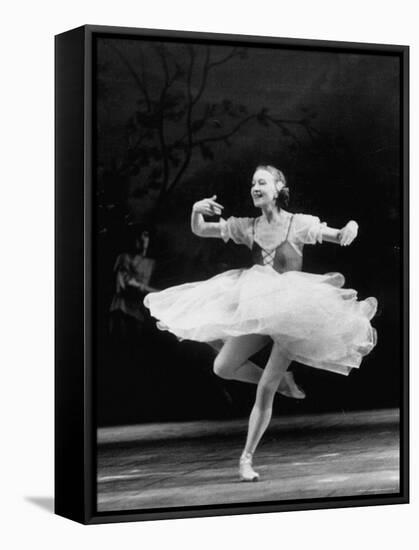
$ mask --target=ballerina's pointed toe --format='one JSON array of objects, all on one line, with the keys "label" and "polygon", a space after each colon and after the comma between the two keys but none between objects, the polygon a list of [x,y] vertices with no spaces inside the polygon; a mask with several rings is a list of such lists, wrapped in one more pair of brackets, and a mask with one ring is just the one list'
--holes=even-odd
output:
[{"label": "ballerina's pointed toe", "polygon": [[259,481],[260,475],[253,469],[252,464],[252,457],[247,455],[243,455],[240,459],[239,466],[239,476],[241,481],[252,482]]},{"label": "ballerina's pointed toe", "polygon": [[278,388],[278,392],[282,395],[286,397],[301,400],[306,398],[306,395],[304,391],[301,387],[297,385],[291,372],[286,372]]}]

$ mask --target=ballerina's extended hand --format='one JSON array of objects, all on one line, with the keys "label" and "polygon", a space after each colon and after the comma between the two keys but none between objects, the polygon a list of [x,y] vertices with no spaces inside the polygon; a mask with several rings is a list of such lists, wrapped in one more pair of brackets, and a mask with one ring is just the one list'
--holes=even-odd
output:
[{"label": "ballerina's extended hand", "polygon": [[358,225],[356,221],[351,220],[340,230],[339,235],[339,242],[341,246],[347,246],[351,244],[356,237],[358,233]]},{"label": "ballerina's extended hand", "polygon": [[222,211],[224,207],[220,204],[216,202],[217,195],[214,195],[210,198],[206,198],[194,203],[193,207],[193,211],[200,214],[208,216],[221,215]]}]

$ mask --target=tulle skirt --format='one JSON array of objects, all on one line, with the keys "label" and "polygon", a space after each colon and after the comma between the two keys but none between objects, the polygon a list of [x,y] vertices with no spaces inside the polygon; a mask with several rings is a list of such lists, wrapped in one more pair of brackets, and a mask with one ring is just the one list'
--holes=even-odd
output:
[{"label": "tulle skirt", "polygon": [[356,290],[343,288],[344,278],[339,272],[320,275],[295,271],[279,274],[272,267],[255,265],[251,268],[230,270],[207,280],[175,286],[162,291],[148,294],[143,301],[152,316],[156,318],[160,329],[169,331],[181,339],[208,342],[252,334],[268,335],[280,346],[290,359],[317,368],[348,375],[352,368],[358,368],[363,357],[371,351],[376,342],[376,332],[369,322],[376,312],[377,300],[371,297],[358,302]]}]

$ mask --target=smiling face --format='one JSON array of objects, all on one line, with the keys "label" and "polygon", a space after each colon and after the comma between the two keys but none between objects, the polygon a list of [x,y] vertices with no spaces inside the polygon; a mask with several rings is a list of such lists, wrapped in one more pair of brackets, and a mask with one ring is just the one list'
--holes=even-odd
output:
[{"label": "smiling face", "polygon": [[272,206],[276,207],[276,199],[280,190],[284,185],[282,182],[276,180],[275,176],[269,171],[262,168],[258,168],[253,176],[251,187],[251,195],[253,200],[254,206],[260,208]]}]

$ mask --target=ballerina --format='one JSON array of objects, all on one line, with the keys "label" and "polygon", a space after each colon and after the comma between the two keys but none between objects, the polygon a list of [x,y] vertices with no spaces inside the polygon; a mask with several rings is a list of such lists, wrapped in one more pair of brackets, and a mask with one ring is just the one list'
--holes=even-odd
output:
[{"label": "ballerina", "polygon": [[[351,219],[342,229],[330,228],[317,217],[305,214],[293,214],[287,211],[289,193],[283,173],[272,165],[257,166],[252,179],[251,194],[254,206],[263,212],[256,218],[221,217],[218,221],[207,221],[206,217],[221,216],[223,207],[214,196],[197,202],[192,206],[191,229],[198,236],[228,240],[245,245],[251,250],[254,264],[251,268],[230,270],[204,281],[180,285],[146,296],[144,302],[162,330],[169,330],[179,338],[205,342],[224,341],[223,345],[214,362],[214,373],[224,378],[257,384],[256,396],[249,420],[247,437],[239,463],[239,476],[242,481],[257,481],[260,475],[252,467],[254,452],[271,419],[273,400],[286,376],[292,374],[286,371],[294,360],[312,367],[347,375],[354,368],[359,368],[363,356],[371,351],[376,342],[376,332],[369,322],[378,307],[375,297],[358,302],[356,290],[343,288],[344,278],[339,272],[320,275],[302,272],[303,245],[326,242],[349,246],[357,236],[358,224]],[[248,360],[270,341],[274,341],[265,369],[258,367]]]}]

